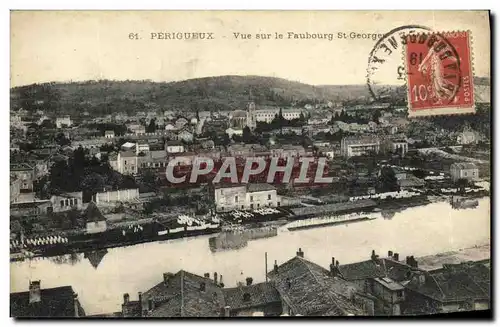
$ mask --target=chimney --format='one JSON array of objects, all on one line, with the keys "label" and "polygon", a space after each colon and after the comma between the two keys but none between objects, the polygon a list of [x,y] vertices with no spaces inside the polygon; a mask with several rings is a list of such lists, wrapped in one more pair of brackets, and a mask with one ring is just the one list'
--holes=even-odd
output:
[{"label": "chimney", "polygon": [[219,286],[224,287],[223,278],[223,277],[221,274],[219,277]]},{"label": "chimney", "polygon": [[304,253],[300,247],[296,253],[296,255],[302,258],[304,257]]},{"label": "chimney", "polygon": [[389,258],[393,257],[393,251],[391,250],[388,251],[388,256]]},{"label": "chimney", "polygon": [[278,269],[277,260],[275,260],[274,265],[274,273],[277,274],[278,273]]},{"label": "chimney", "polygon": [[393,258],[395,261],[399,261],[399,253],[394,253],[393,256]]},{"label": "chimney", "polygon": [[225,306],[224,309],[224,317],[230,317],[230,306]]},{"label": "chimney", "polygon": [[372,250],[371,258],[372,260],[376,260],[377,258],[377,254],[376,256],[375,250]]},{"label": "chimney", "polygon": [[339,265],[339,263],[338,259],[335,263],[336,267],[340,266]]},{"label": "chimney", "polygon": [[214,283],[217,284],[218,282],[218,276],[217,272],[214,272]]},{"label": "chimney", "polygon": [[142,303],[142,292],[138,292],[138,299],[139,303]]},{"label": "chimney", "polygon": [[41,281],[39,279],[38,281],[34,281],[30,282],[29,291],[29,303],[36,303],[41,302],[41,289],[40,285]]},{"label": "chimney", "polygon": [[205,292],[206,288],[206,284],[205,282],[201,282],[200,285],[200,290],[201,292]]},{"label": "chimney", "polygon": [[406,261],[405,261],[407,265],[411,265],[410,264],[411,261],[409,256],[406,256]]},{"label": "chimney", "polygon": [[252,285],[253,281],[253,278],[251,277],[247,277],[246,280],[246,285],[248,286]]},{"label": "chimney", "polygon": [[163,273],[163,280],[165,285],[168,285],[169,283],[169,277],[170,277],[168,273]]},{"label": "chimney", "polygon": [[75,317],[79,317],[79,307],[78,294],[76,293],[73,294],[73,299],[74,311]]},{"label": "chimney", "polygon": [[205,273],[204,276],[206,278],[210,278],[210,273]]},{"label": "chimney", "polygon": [[123,296],[123,304],[128,304],[129,302],[130,297],[128,293],[125,293]]}]

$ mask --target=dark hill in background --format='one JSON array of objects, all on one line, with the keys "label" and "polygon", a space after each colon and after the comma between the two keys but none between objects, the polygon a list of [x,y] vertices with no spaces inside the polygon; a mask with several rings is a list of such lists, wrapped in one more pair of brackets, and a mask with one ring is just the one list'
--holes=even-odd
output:
[{"label": "dark hill in background", "polygon": [[299,106],[309,103],[313,104],[328,101],[343,101],[363,98],[369,99],[369,93],[366,85],[329,85],[315,86],[279,78],[256,76],[220,76],[214,77],[198,78],[175,82],[127,81],[112,81],[108,80],[62,83],[53,83],[35,84],[11,88],[11,109],[15,110],[21,108],[31,111],[39,109],[44,110],[48,114],[63,114],[78,115],[86,110],[93,115],[101,115],[122,112],[132,113],[150,109],[195,111],[208,110],[212,111],[225,110],[243,109],[251,97],[260,106],[288,106],[294,103]]}]

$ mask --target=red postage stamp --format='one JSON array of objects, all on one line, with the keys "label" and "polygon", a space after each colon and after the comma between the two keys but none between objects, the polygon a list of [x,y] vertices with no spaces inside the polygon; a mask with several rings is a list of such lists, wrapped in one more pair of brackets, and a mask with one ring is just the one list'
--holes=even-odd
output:
[{"label": "red postage stamp", "polygon": [[409,117],[475,113],[474,98],[474,87],[471,57],[470,36],[468,31],[425,34],[405,35],[405,52],[404,56],[407,75],[407,88]]}]

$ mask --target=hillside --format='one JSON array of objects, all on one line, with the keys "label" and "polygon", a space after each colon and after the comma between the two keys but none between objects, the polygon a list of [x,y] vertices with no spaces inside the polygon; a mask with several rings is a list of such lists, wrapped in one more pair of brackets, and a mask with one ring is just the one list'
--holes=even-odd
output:
[{"label": "hillside", "polygon": [[233,110],[237,108],[244,108],[251,97],[260,106],[272,105],[281,106],[288,106],[295,101],[298,105],[328,101],[341,101],[370,97],[366,85],[331,85],[315,86],[278,78],[257,76],[219,76],[193,79],[175,82],[127,81],[113,81],[107,80],[64,83],[52,83],[36,84],[18,87],[11,89],[11,109],[23,108],[29,110],[41,109],[50,114],[68,114],[75,115],[86,111],[98,115],[120,112],[133,113],[139,111],[151,109],[159,109],[164,110],[173,109],[194,111],[199,110]]}]

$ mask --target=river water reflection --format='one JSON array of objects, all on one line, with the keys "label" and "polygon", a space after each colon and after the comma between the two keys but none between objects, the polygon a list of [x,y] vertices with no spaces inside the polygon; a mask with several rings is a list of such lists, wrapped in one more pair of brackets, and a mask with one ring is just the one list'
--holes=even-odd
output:
[{"label": "river water reflection", "polygon": [[442,202],[407,209],[396,213],[389,219],[379,219],[357,223],[290,232],[281,232],[276,237],[251,241],[247,247],[235,251],[212,252],[209,247],[209,236],[163,242],[156,242],[112,249],[91,254],[79,254],[56,258],[45,258],[29,261],[11,263],[11,292],[26,291],[30,280],[41,280],[42,288],[71,285],[77,293],[87,314],[94,314],[121,311],[122,293],[130,293],[132,301],[137,299],[137,292],[146,290],[161,281],[163,272],[176,272],[181,269],[200,274],[217,272],[223,276],[224,283],[231,288],[250,275],[256,283],[265,280],[264,252],[268,251],[268,265],[270,270],[275,260],[280,264],[294,256],[297,249],[301,246],[306,258],[327,268],[333,255],[342,264],[368,259],[372,249],[384,255],[389,249],[399,253],[402,258],[408,255],[422,256],[490,243],[490,198],[483,198],[476,209],[454,210],[448,203]]}]

